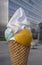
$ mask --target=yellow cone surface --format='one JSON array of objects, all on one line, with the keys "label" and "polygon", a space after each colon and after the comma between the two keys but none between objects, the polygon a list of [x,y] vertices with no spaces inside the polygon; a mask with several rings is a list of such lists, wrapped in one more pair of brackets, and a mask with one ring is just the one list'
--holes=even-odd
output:
[{"label": "yellow cone surface", "polygon": [[10,40],[9,43],[10,55],[12,63],[12,65],[27,65],[27,63],[29,55],[30,50],[30,46],[27,46],[19,44],[15,41],[14,40]]},{"label": "yellow cone surface", "polygon": [[14,35],[15,41],[16,41],[21,44],[28,46],[30,46],[30,44],[32,40],[32,35],[30,31],[26,29],[25,29],[23,30],[22,30]]}]

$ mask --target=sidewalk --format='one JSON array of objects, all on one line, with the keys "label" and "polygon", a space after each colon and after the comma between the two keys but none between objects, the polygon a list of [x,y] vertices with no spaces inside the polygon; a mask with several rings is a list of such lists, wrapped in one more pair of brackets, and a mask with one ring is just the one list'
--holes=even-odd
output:
[{"label": "sidewalk", "polygon": [[[27,65],[42,65],[42,45],[40,45],[36,47],[38,48],[36,49],[31,49],[30,51],[29,60]],[[1,42],[0,43],[0,65],[12,65],[10,59],[9,50],[8,43],[5,41]],[[35,40],[35,42],[36,42],[36,41]]]}]

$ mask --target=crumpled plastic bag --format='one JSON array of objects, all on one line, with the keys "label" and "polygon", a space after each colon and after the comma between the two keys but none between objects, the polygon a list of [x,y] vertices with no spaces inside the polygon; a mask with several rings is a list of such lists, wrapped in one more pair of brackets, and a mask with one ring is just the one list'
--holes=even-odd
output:
[{"label": "crumpled plastic bag", "polygon": [[12,38],[14,34],[13,33],[10,28],[7,28],[5,31],[5,38],[7,41],[11,39],[9,38]]},{"label": "crumpled plastic bag", "polygon": [[23,8],[19,7],[21,8],[17,9],[17,10],[12,17],[7,25],[7,27],[12,29],[13,33],[15,33],[25,28],[30,30],[30,23],[31,22],[27,21],[27,18]]}]

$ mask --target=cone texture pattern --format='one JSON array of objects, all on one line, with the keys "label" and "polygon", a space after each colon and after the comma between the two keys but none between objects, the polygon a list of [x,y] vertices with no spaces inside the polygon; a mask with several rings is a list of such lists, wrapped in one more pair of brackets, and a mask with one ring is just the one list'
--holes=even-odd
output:
[{"label": "cone texture pattern", "polygon": [[30,49],[30,46],[27,46],[21,45],[13,40],[10,40],[9,43],[10,55],[12,63],[12,65],[27,65],[27,62]]}]

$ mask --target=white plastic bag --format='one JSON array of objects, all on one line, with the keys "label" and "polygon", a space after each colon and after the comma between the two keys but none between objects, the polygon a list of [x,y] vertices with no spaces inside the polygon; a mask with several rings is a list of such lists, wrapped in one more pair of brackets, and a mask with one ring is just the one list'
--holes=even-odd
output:
[{"label": "white plastic bag", "polygon": [[7,28],[5,31],[5,38],[7,41],[11,39],[9,38],[12,38],[14,35],[10,28]]},{"label": "white plastic bag", "polygon": [[30,27],[27,27],[30,25],[28,21],[27,20],[26,14],[25,13],[23,9],[24,8],[21,8],[17,9],[17,10],[12,17],[9,22],[7,26],[7,27],[11,28],[14,33],[18,32],[20,30],[25,28],[30,29]]}]

